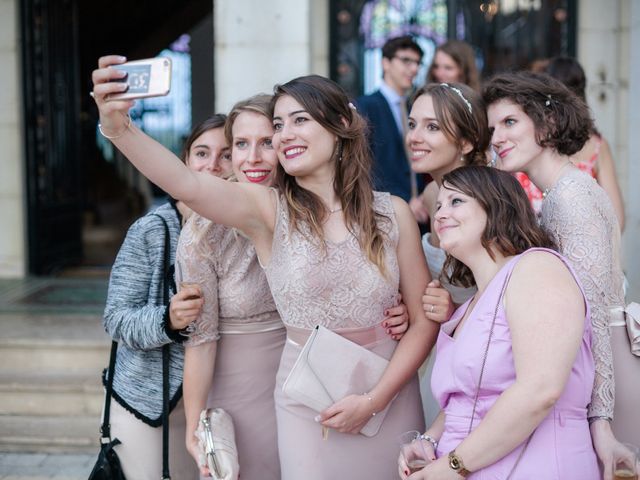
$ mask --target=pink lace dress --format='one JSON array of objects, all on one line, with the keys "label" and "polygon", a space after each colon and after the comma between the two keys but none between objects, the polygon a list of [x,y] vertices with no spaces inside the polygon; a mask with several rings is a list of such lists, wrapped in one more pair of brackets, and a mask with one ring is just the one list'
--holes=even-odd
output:
[{"label": "pink lace dress", "polygon": [[[516,376],[509,325],[500,296],[505,279],[509,277],[519,259],[525,253],[512,258],[493,278],[477,302],[455,339],[452,334],[468,307],[470,300],[458,308],[449,321],[443,324],[437,340],[437,355],[432,378],[432,391],[445,413],[445,428],[438,445],[437,457],[445,456],[467,437],[483,359],[496,304],[499,303],[493,335],[489,348],[475,414],[473,429],[477,426],[505,390],[515,382]],[[553,480],[579,479],[584,480],[596,480],[600,478],[596,457],[592,447],[587,417],[587,406],[590,400],[594,374],[593,358],[591,352],[591,329],[588,307],[582,341],[563,393],[549,413],[537,427],[512,476],[512,480],[536,479]],[[467,478],[477,480],[503,480],[507,478],[524,446],[525,442],[495,463],[473,473]]]},{"label": "pink lace dress", "polygon": [[[422,429],[424,425],[417,375],[408,382],[393,401],[379,433],[373,437],[340,433],[332,430],[325,441],[322,437],[321,426],[314,421],[316,412],[287,397],[282,391],[282,385],[295,361],[311,329],[319,324],[338,332],[387,358],[392,356],[397,343],[388,336],[379,332],[385,309],[396,304],[399,284],[399,270],[396,254],[398,231],[390,194],[375,193],[374,209],[388,218],[382,227],[387,233],[385,245],[387,278],[364,256],[355,237],[351,235],[341,242],[326,241],[326,250],[301,233],[290,229],[288,213],[283,198],[279,198],[271,260],[265,271],[288,334],[277,377],[276,404],[279,448],[283,480],[372,479],[391,479],[397,477],[397,436],[407,430]],[[371,341],[361,340],[371,336]]]},{"label": "pink lace dress", "polygon": [[555,238],[560,251],[574,269],[584,289],[592,313],[593,341],[592,349],[595,361],[596,376],[589,412],[590,417],[598,416],[613,417],[613,430],[619,440],[640,444],[640,415],[637,410],[640,397],[640,357],[632,355],[622,312],[624,305],[624,279],[620,264],[620,236],[619,223],[607,194],[592,177],[576,169],[568,169],[549,192],[543,204],[541,223]]},{"label": "pink lace dress", "polygon": [[194,346],[206,342],[218,341],[212,387],[208,397],[207,407],[223,407],[233,417],[242,480],[280,480],[274,398],[275,380],[285,338],[285,330],[278,314],[264,273],[258,262],[253,245],[233,229],[215,224],[194,214],[182,230],[177,251],[177,279],[199,283],[203,291],[205,301],[202,312],[186,344]]}]

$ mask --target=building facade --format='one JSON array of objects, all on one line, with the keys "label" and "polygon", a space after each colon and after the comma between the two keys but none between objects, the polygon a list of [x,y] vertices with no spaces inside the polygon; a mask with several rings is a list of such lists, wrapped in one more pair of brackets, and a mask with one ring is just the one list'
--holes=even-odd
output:
[{"label": "building facade", "polygon": [[[274,84],[311,72],[328,76],[331,72],[331,15],[333,3],[329,0],[272,1],[246,0],[241,1],[215,0],[213,4],[213,50],[212,54],[214,103],[216,111],[226,111],[237,100],[259,92],[270,92]],[[575,31],[576,56],[584,67],[588,78],[588,101],[594,113],[598,127],[611,144],[626,208],[626,227],[623,237],[623,263],[630,285],[629,298],[640,299],[640,250],[636,239],[640,237],[640,189],[634,187],[640,177],[640,162],[635,161],[640,151],[640,84],[640,53],[631,46],[640,44],[640,2],[633,0],[613,0],[609,2],[578,0],[576,6],[578,16]],[[28,194],[34,180],[27,167],[28,140],[25,136],[25,93],[23,52],[29,40],[21,23],[21,6],[19,0],[0,0],[0,57],[3,67],[0,72],[0,140],[3,170],[0,179],[0,278],[22,277],[35,271],[30,262],[30,248],[46,231],[34,237]],[[198,12],[184,12],[186,17]]]}]

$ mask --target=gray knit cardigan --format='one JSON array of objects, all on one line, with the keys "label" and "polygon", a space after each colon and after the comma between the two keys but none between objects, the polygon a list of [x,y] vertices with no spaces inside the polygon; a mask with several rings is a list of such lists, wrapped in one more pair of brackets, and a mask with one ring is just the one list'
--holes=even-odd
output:
[{"label": "gray knit cardigan", "polygon": [[136,221],[130,228],[122,245],[112,269],[103,321],[106,332],[118,343],[118,347],[113,386],[113,398],[139,419],[152,426],[160,426],[162,421],[162,346],[170,342],[170,387],[171,409],[182,397],[182,376],[184,356],[184,347],[178,342],[182,337],[168,330],[165,324],[168,320],[168,308],[163,303],[163,276],[165,229],[160,216],[167,222],[171,237],[171,263],[175,262],[175,253],[181,226],[181,217],[172,202],[164,204]]}]

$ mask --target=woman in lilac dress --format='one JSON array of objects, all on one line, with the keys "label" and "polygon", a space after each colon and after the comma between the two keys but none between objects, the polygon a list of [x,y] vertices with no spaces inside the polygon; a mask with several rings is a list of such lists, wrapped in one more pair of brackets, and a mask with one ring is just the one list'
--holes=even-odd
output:
[{"label": "woman in lilac dress", "polygon": [[591,444],[587,413],[594,377],[589,309],[580,285],[567,261],[553,250],[553,240],[538,224],[523,190],[511,175],[490,168],[469,166],[459,168],[444,176],[437,203],[436,228],[442,247],[446,250],[451,282],[466,286],[477,284],[478,293],[458,309],[442,327],[437,342],[437,357],[432,379],[432,389],[443,410],[424,436],[423,442],[432,454],[435,445],[437,459],[409,477],[406,465],[400,459],[400,476],[412,479],[496,479],[595,480],[600,478],[596,457]]}]

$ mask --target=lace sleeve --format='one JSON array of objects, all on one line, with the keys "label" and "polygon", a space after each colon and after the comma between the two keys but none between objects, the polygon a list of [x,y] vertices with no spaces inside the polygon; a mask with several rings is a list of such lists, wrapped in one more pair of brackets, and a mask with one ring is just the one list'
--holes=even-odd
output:
[{"label": "lace sleeve", "polygon": [[208,220],[194,213],[185,225],[180,235],[176,256],[176,278],[178,282],[184,281],[198,283],[203,291],[204,303],[201,314],[189,328],[189,337],[185,344],[187,346],[194,346],[204,343],[218,340],[219,336],[218,328],[219,314],[218,287],[218,277],[216,271],[216,264],[212,249],[215,244],[213,239],[214,225]]},{"label": "lace sleeve", "polygon": [[595,379],[588,413],[589,417],[601,416],[613,418],[615,391],[609,312],[610,306],[616,302],[613,298],[615,290],[615,242],[611,235],[612,229],[611,221],[615,221],[615,216],[611,219],[607,213],[607,202],[601,203],[598,195],[584,195],[580,188],[566,188],[547,198],[549,204],[545,206],[543,213],[543,223],[556,239],[561,253],[565,256],[574,269],[581,283],[590,307],[592,328],[592,349],[595,365]]}]

